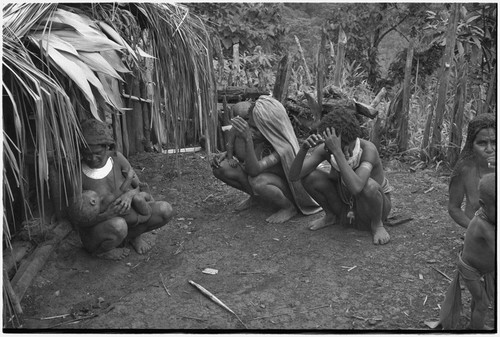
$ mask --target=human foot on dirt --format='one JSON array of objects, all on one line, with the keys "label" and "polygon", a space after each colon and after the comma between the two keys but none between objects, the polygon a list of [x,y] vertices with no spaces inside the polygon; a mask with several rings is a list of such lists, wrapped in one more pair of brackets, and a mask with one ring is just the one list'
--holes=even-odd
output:
[{"label": "human foot on dirt", "polygon": [[272,223],[282,223],[288,220],[297,214],[297,210],[294,205],[293,207],[282,209],[272,215],[266,219],[267,222]]},{"label": "human foot on dirt", "polygon": [[96,254],[96,257],[109,260],[120,260],[124,258],[129,255],[130,251],[130,249],[126,248],[115,248],[111,250],[100,254]]},{"label": "human foot on dirt", "polygon": [[378,244],[382,245],[388,243],[390,239],[390,235],[388,233],[382,225],[381,225],[372,230],[373,240],[374,244],[378,245]]},{"label": "human foot on dirt", "polygon": [[249,196],[249,197],[240,203],[235,207],[235,210],[239,212],[247,209],[253,206],[256,202],[256,198],[253,196]]},{"label": "human foot on dirt", "polygon": [[153,247],[149,243],[142,238],[142,235],[137,236],[137,237],[130,240],[130,243],[134,248],[138,254],[143,254],[150,250]]},{"label": "human foot on dirt", "polygon": [[328,226],[336,224],[335,223],[336,217],[333,215],[326,215],[324,216],[311,222],[309,229],[314,231]]}]

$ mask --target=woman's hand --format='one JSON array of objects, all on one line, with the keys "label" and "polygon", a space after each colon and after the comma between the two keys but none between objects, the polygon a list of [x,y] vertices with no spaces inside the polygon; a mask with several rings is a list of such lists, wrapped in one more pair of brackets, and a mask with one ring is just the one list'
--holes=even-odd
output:
[{"label": "woman's hand", "polygon": [[252,139],[252,133],[249,125],[247,121],[246,121],[242,118],[238,116],[231,120],[231,123],[235,129],[237,133],[247,141]]},{"label": "woman's hand", "polygon": [[337,150],[337,154],[344,154],[341,145],[341,135],[337,136],[334,127],[329,127],[331,128],[327,128],[323,133],[323,136],[325,140],[325,149],[329,150],[332,154],[336,152]]},{"label": "woman's hand", "polygon": [[320,135],[316,134],[312,134],[303,142],[301,147],[306,151],[316,146],[325,142],[325,141]]},{"label": "woman's hand", "polygon": [[132,190],[130,191],[125,193],[119,197],[109,206],[113,208],[113,210],[119,215],[123,215],[127,214],[130,210],[131,205],[133,196],[131,192],[135,191],[136,190]]}]

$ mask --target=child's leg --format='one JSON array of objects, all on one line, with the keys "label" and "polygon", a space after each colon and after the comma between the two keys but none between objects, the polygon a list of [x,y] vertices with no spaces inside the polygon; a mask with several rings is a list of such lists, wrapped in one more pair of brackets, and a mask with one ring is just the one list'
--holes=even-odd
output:
[{"label": "child's leg", "polygon": [[484,329],[485,318],[489,303],[484,286],[482,282],[478,280],[476,281],[464,280],[467,287],[470,292],[472,297],[471,302],[471,320],[469,324],[469,328],[475,330],[479,330]]},{"label": "child's leg", "polygon": [[150,199],[149,194],[142,192],[140,192],[133,197],[132,201],[132,205],[138,214],[139,215],[147,216],[151,216],[151,207],[148,202],[147,200]]}]

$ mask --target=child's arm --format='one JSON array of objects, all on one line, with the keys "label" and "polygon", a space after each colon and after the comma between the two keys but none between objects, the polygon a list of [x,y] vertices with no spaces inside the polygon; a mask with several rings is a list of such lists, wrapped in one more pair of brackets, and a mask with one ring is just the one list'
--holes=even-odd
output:
[{"label": "child's arm", "polygon": [[232,159],[233,158],[234,150],[234,144],[236,136],[235,129],[233,128],[232,127],[229,131],[228,136],[228,140],[226,146],[226,150],[227,150],[226,154],[226,158],[228,159]]}]

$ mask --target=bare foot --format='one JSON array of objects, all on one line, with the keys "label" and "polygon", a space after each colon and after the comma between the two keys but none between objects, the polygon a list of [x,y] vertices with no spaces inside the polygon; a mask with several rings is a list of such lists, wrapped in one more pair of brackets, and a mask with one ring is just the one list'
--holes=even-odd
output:
[{"label": "bare foot", "polygon": [[290,208],[282,209],[272,215],[266,219],[267,222],[272,223],[282,223],[288,220],[297,214],[297,210],[294,205]]},{"label": "bare foot", "polygon": [[309,227],[310,230],[316,230],[332,225],[334,225],[336,219],[335,215],[325,214],[324,216],[316,220],[312,221]]},{"label": "bare foot", "polygon": [[257,199],[253,196],[249,196],[249,197],[236,206],[235,210],[239,212],[247,209],[251,207],[255,204],[256,200]]},{"label": "bare foot", "polygon": [[390,235],[388,233],[382,225],[381,225],[372,230],[373,240],[374,244],[378,245],[378,244],[382,245],[388,243],[390,239]]},{"label": "bare foot", "polygon": [[130,240],[130,243],[134,248],[138,254],[143,254],[150,250],[153,247],[149,243],[142,238],[142,235],[137,236],[137,237]]},{"label": "bare foot", "polygon": [[95,256],[99,258],[110,260],[120,260],[129,255],[130,251],[128,248],[115,248],[111,250],[100,254],[96,254]]}]

